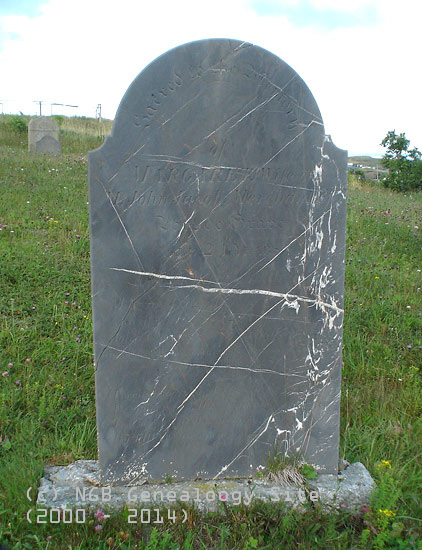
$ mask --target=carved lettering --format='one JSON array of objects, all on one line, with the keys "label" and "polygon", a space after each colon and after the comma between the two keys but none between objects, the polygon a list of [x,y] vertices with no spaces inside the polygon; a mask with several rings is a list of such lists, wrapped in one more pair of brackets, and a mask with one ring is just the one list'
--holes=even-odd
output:
[{"label": "carved lettering", "polygon": [[174,72],[173,77],[168,83],[157,92],[150,93],[152,98],[149,104],[145,109],[146,115],[135,114],[133,122],[136,127],[141,127],[142,131],[151,125],[150,124],[159,111],[157,108],[157,106],[161,105],[161,101],[158,101],[158,95],[161,94],[164,98],[175,91],[183,84],[183,78],[176,72]]},{"label": "carved lettering", "polygon": [[150,169],[150,166],[146,165],[147,166],[140,166],[136,165],[135,168],[136,177],[136,181],[137,183],[142,182],[144,182],[147,175]]}]

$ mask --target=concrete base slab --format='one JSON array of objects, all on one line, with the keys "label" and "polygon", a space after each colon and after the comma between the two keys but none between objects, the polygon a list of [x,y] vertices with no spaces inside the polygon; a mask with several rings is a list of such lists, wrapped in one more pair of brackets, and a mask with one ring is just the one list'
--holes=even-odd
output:
[{"label": "concrete base slab", "polygon": [[366,468],[359,462],[349,465],[338,475],[320,475],[314,480],[310,480],[304,485],[283,485],[278,482],[254,478],[199,481],[189,481],[165,484],[147,484],[132,486],[103,486],[98,483],[98,462],[94,460],[79,460],[67,466],[47,466],[39,486],[37,505],[42,508],[89,508],[117,510],[127,505],[130,508],[155,508],[175,506],[178,502],[187,506],[193,504],[202,512],[218,511],[222,502],[231,506],[243,503],[248,505],[254,500],[258,499],[268,502],[282,502],[297,509],[304,509],[304,503],[308,501],[315,503],[319,502],[328,510],[347,509],[358,513],[362,505],[367,505],[375,483]]}]

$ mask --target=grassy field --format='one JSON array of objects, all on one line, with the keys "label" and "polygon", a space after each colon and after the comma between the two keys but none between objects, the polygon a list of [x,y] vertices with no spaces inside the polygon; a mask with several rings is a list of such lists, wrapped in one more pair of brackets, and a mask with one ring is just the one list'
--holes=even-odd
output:
[{"label": "grassy field", "polygon": [[[70,154],[75,153],[86,154],[87,151],[92,150],[100,146],[104,140],[104,137],[111,132],[112,125],[112,121],[103,118],[101,123],[96,119],[81,117],[64,117],[60,115],[53,115],[59,126],[60,140],[63,151]],[[27,126],[31,117],[23,115],[19,116],[11,115],[0,115],[0,144],[5,145],[21,150],[27,149]]]},{"label": "grassy field", "polygon": [[[353,517],[346,508],[335,515],[327,515],[317,506],[302,514],[284,513],[282,506],[257,504],[252,507],[223,507],[219,513],[202,516],[189,508],[187,523],[165,521],[164,525],[128,525],[126,509],[104,521],[92,513],[84,525],[35,524],[27,521],[27,510],[35,508],[36,489],[46,464],[66,464],[78,458],[96,458],[96,437],[90,287],[87,174],[86,152],[98,146],[110,125],[100,129],[98,121],[86,119],[65,119],[61,121],[62,157],[35,157],[27,152],[27,136],[10,117],[0,117],[0,243],[1,257],[0,472],[0,541],[11,548],[58,549],[250,549],[422,549],[422,273],[422,195],[399,195],[352,179],[349,186],[347,230],[343,389],[342,395],[341,456],[351,462],[362,461],[379,484],[371,504],[361,517]],[[26,499],[29,486],[32,500]]]}]

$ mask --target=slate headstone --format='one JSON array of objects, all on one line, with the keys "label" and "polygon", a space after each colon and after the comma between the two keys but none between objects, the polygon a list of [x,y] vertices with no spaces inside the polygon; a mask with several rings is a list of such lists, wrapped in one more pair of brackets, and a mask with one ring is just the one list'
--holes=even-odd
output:
[{"label": "slate headstone", "polygon": [[37,154],[53,154],[57,155],[61,153],[61,145],[59,139],[59,128],[57,122],[53,119],[49,117],[37,117],[30,120],[28,127],[28,150]]},{"label": "slate headstone", "polygon": [[326,135],[319,109],[309,89],[295,71],[272,53],[251,44],[224,38],[185,44],[162,55],[140,73],[122,99],[111,134],[101,148],[89,154],[90,221],[99,462],[103,482],[118,484],[136,483],[146,480],[240,477],[254,474],[275,452],[306,461],[325,473],[337,473],[338,461],[340,386],[341,380],[347,152],[336,148]]}]

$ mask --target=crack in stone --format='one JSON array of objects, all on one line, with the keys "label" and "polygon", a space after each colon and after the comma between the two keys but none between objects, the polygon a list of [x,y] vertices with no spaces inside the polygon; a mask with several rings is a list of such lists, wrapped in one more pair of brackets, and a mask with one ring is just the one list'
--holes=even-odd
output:
[{"label": "crack in stone", "polygon": [[195,209],[190,216],[183,224],[176,238],[176,242],[178,241],[185,227],[189,222],[192,218],[195,213]]},{"label": "crack in stone", "polygon": [[230,126],[229,130],[233,128],[243,121],[243,120],[254,112],[268,103],[280,94],[277,92],[270,97],[265,100],[249,111],[231,126]]},{"label": "crack in stone", "polygon": [[190,277],[180,276],[173,276],[158,274],[150,272],[139,271],[126,269],[122,268],[110,267],[109,269],[111,270],[125,272],[148,277],[161,279],[172,280],[180,280],[195,281],[218,285],[219,283],[212,281]]},{"label": "crack in stone", "polygon": [[229,294],[240,295],[261,295],[273,297],[279,297],[283,298],[287,301],[292,300],[296,300],[307,303],[320,305],[339,312],[343,312],[343,309],[338,308],[335,304],[331,304],[324,302],[320,299],[312,299],[300,296],[258,289],[247,289],[225,288],[208,288],[197,285],[185,285],[181,286],[173,287],[181,289],[195,288],[204,292]]},{"label": "crack in stone", "polygon": [[[286,376],[291,377],[295,377],[306,380],[304,376],[299,374],[278,372],[270,369],[255,369],[250,367],[246,367],[238,365],[210,365],[198,363],[190,363],[174,360],[168,360],[168,363],[185,367],[230,370],[235,370],[246,371],[257,374],[269,374],[284,377]],[[161,358],[155,358],[117,348],[113,346],[107,346],[108,349],[118,352],[121,355],[128,355],[148,360],[154,362],[161,362]],[[142,404],[148,402],[146,401],[139,404],[136,408]],[[181,404],[177,407],[180,408]]]},{"label": "crack in stone", "polygon": [[[220,288],[208,288],[198,285],[178,285],[173,289],[197,289],[204,292],[215,293],[241,295],[261,295],[273,297],[280,297],[287,301],[290,300],[296,300],[307,303],[320,305],[338,312],[343,312],[343,309],[339,308],[334,304],[331,304],[324,302],[320,299],[312,299],[288,293],[282,293],[259,289],[247,289],[225,288],[220,286]],[[186,280],[202,282],[207,282],[213,284],[220,285],[220,283],[181,276],[173,276],[150,273],[111,267],[110,269],[117,271],[121,271],[144,276],[155,277],[160,279],[175,280]]]},{"label": "crack in stone", "polygon": [[292,97],[284,91],[292,81],[296,79],[297,75],[293,75],[293,77],[289,79],[287,83],[281,88],[276,84],[266,77],[267,76],[257,72],[258,71],[254,71],[256,75],[257,75],[268,82],[277,89],[281,92],[299,109],[304,112],[305,112],[315,118],[315,117],[320,120],[322,126],[322,118],[316,114],[306,109],[298,103],[296,99]]},{"label": "crack in stone", "polygon": [[[254,373],[258,373],[271,374],[279,376],[283,376],[283,373],[269,369],[254,369],[249,367],[228,365],[209,365],[197,363],[188,363],[180,361],[171,360],[168,362],[184,366],[196,367],[205,368],[215,369],[238,370],[246,371]],[[301,375],[296,375],[299,377]]]},{"label": "crack in stone", "polygon": [[169,122],[182,110],[193,101],[205,92],[203,92],[202,90],[192,98],[189,100],[182,106],[174,112],[172,116],[160,124],[162,127],[166,125]]}]

